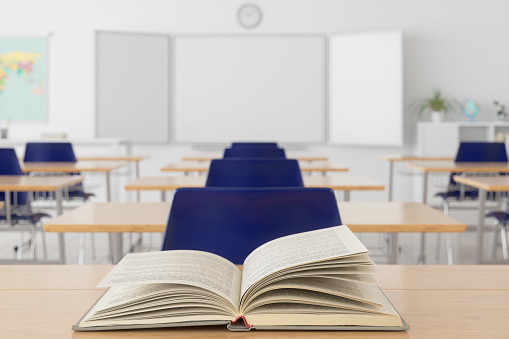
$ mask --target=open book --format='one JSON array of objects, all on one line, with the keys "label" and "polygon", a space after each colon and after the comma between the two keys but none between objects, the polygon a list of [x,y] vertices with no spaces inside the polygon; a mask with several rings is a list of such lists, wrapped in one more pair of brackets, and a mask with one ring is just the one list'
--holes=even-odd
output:
[{"label": "open book", "polygon": [[372,275],[376,271],[365,247],[345,225],[286,236],[266,243],[254,250],[245,260],[242,271],[229,261],[214,254],[198,251],[182,250],[127,254],[97,286],[109,288],[73,328],[78,331],[226,324],[232,330],[264,329],[385,330],[406,330],[408,327],[377,285]]}]

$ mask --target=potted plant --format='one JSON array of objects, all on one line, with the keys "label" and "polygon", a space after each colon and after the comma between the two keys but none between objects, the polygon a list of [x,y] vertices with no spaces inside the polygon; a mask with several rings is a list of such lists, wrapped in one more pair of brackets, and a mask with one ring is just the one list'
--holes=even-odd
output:
[{"label": "potted plant", "polygon": [[440,89],[433,89],[430,97],[426,98],[418,99],[412,103],[412,110],[419,116],[420,116],[429,112],[430,113],[432,122],[437,123],[442,121],[445,115],[459,110],[460,104],[456,100],[445,97]]}]

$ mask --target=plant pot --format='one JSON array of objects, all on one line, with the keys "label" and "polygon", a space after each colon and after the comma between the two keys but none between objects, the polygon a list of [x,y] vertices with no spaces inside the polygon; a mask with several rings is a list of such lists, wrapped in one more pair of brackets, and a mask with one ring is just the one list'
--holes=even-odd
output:
[{"label": "plant pot", "polygon": [[442,112],[438,111],[434,111],[432,112],[431,113],[431,121],[434,123],[439,123],[443,121],[443,116]]}]

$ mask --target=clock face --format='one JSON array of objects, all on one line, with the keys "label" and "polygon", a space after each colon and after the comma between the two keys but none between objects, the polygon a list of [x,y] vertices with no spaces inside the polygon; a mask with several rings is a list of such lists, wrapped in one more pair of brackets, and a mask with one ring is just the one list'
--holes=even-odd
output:
[{"label": "clock face", "polygon": [[246,4],[241,6],[238,12],[238,18],[239,22],[243,27],[248,28],[254,28],[258,26],[261,22],[262,18],[262,13],[259,7],[253,4]]}]

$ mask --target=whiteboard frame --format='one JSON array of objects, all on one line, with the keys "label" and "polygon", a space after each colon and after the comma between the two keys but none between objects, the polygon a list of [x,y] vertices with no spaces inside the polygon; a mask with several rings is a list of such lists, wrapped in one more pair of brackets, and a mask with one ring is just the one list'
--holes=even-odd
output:
[{"label": "whiteboard frame", "polygon": [[324,91],[323,95],[324,105],[322,115],[322,134],[321,141],[311,142],[283,142],[282,144],[293,146],[312,145],[323,145],[327,143],[328,139],[329,102],[329,35],[317,33],[305,34],[241,34],[203,34],[198,33],[194,34],[175,34],[170,36],[172,49],[171,50],[171,68],[170,72],[171,76],[171,129],[170,142],[176,145],[190,145],[198,147],[221,147],[226,144],[223,142],[179,142],[175,140],[176,132],[176,116],[175,99],[176,95],[175,91],[176,87],[175,71],[176,65],[176,48],[175,39],[185,37],[193,38],[198,37],[222,38],[227,37],[237,38],[241,37],[250,38],[254,37],[273,38],[307,38],[311,37],[322,38],[324,45],[324,66],[323,64]]}]

